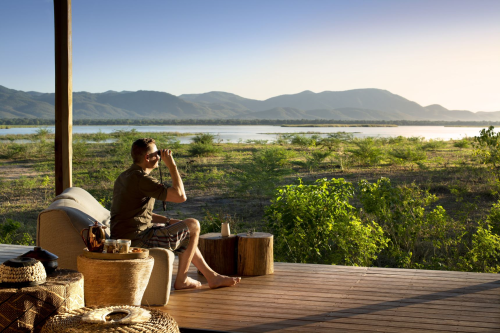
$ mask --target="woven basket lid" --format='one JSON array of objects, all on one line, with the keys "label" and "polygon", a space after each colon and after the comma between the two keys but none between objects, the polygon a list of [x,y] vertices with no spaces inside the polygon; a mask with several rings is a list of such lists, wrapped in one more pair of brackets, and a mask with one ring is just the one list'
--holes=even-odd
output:
[{"label": "woven basket lid", "polygon": [[14,258],[6,261],[2,264],[8,267],[12,267],[17,268],[24,267],[35,266],[37,262],[37,260],[33,258]]},{"label": "woven basket lid", "polygon": [[46,279],[46,272],[44,267],[41,262],[35,259],[31,258],[18,257],[5,261],[0,267],[0,287],[18,288],[37,285],[45,283]]}]

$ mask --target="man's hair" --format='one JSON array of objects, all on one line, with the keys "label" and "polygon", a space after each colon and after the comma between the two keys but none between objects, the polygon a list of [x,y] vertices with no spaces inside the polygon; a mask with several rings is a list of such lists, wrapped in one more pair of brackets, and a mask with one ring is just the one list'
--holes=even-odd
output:
[{"label": "man's hair", "polygon": [[132,144],[131,153],[132,158],[134,163],[141,163],[142,160],[145,155],[148,151],[150,145],[155,144],[155,140],[151,138],[143,138],[137,140]]}]

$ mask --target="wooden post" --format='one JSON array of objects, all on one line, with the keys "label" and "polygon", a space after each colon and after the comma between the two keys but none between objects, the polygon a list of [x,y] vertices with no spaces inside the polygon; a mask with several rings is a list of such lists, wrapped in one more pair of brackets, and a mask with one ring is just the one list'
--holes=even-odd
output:
[{"label": "wooden post", "polygon": [[60,194],[65,189],[72,186],[72,40],[71,7],[71,0],[54,0],[54,18],[55,40],[55,173],[56,195]]}]

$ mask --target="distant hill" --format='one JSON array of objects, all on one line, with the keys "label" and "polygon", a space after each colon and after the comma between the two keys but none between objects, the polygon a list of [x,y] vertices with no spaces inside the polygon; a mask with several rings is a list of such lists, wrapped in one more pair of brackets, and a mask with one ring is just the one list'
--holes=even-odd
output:
[{"label": "distant hill", "polygon": [[[188,94],[176,96],[164,92],[148,91],[125,91],[119,92],[110,90],[103,93],[75,92],[73,96],[73,119],[276,119],[280,120],[291,119],[364,120],[400,120],[489,121],[500,121],[500,112],[474,112],[457,110],[449,110],[437,104],[425,107],[385,90],[377,89],[356,89],[345,91],[328,91],[317,93],[306,91],[296,94],[276,96],[263,101],[249,99],[226,92],[211,92],[200,94]],[[19,91],[0,86],[0,118],[54,118],[54,93],[27,92]]]}]

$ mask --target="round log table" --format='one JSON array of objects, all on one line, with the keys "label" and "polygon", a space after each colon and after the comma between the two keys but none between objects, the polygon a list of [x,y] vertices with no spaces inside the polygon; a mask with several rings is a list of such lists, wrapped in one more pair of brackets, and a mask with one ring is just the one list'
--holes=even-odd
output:
[{"label": "round log table", "polygon": [[230,235],[225,237],[221,236],[221,233],[208,233],[200,236],[198,246],[202,255],[209,266],[217,273],[225,275],[235,275],[237,271],[236,257],[237,251],[237,239],[236,235]]},{"label": "round log table", "polygon": [[103,260],[88,258],[83,255],[77,256],[77,266],[79,271],[83,274],[85,281],[84,289],[85,293],[85,306],[92,306],[123,305],[134,305],[139,306],[150,278],[154,263],[153,257],[149,256],[148,258],[140,259],[112,260]]},{"label": "round log table", "polygon": [[84,282],[82,273],[71,270],[57,270],[48,276],[45,283],[36,286],[17,288],[0,288],[0,332],[39,332],[41,328],[50,316],[63,313],[84,307]]},{"label": "round log table", "polygon": [[252,234],[242,233],[238,234],[238,248],[237,275],[250,276],[265,275],[274,273],[273,248],[273,234],[261,232],[256,232]]}]

